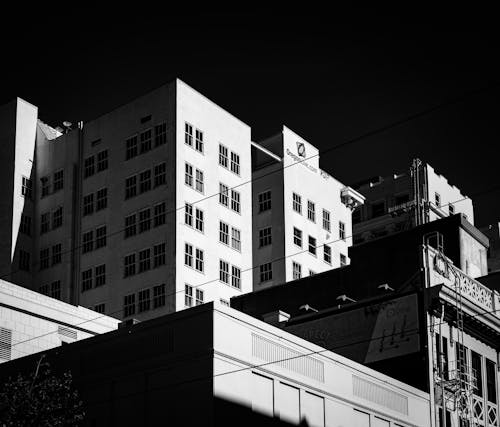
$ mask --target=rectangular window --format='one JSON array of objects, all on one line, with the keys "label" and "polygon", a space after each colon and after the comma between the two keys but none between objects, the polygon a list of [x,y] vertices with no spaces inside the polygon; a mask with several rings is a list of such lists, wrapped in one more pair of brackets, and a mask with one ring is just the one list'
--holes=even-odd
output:
[{"label": "rectangular window", "polygon": [[152,133],[151,129],[150,129],[140,133],[140,148],[141,154],[150,151],[152,147]]},{"label": "rectangular window", "polygon": [[31,217],[30,217],[26,215],[22,214],[21,218],[20,227],[20,233],[24,234],[28,236],[31,236]]},{"label": "rectangular window", "polygon": [[157,227],[162,225],[165,224],[166,220],[166,208],[165,201],[154,206],[154,227]]},{"label": "rectangular window", "polygon": [[94,194],[92,193],[85,196],[84,195],[83,202],[83,216],[86,216],[92,214],[94,210]]},{"label": "rectangular window", "polygon": [[455,210],[454,205],[450,204],[448,206],[449,210],[449,214],[450,216],[455,214]]},{"label": "rectangular window", "polygon": [[293,210],[300,214],[302,213],[302,207],[301,200],[301,196],[296,193],[293,193]]},{"label": "rectangular window", "polygon": [[150,289],[147,289],[139,291],[138,296],[138,313],[148,311],[150,310]]},{"label": "rectangular window", "polygon": [[96,194],[96,211],[102,210],[106,208],[107,206],[107,188],[103,188],[99,190],[98,190]]},{"label": "rectangular window", "polygon": [[185,224],[192,227],[193,225],[193,209],[192,205],[186,202],[185,205]]},{"label": "rectangular window", "polygon": [[476,381],[473,384],[473,393],[477,396],[483,396],[483,392],[482,369],[482,359],[481,355],[471,350],[471,363],[472,371]]},{"label": "rectangular window", "polygon": [[339,221],[339,238],[343,240],[347,239],[346,238],[345,229],[345,223]]},{"label": "rectangular window", "polygon": [[107,242],[107,233],[106,226],[103,226],[96,228],[96,238],[95,247],[96,249],[101,248],[106,246]]},{"label": "rectangular window", "polygon": [[60,207],[53,212],[52,219],[52,228],[55,229],[61,227],[63,223],[63,209],[64,208]]},{"label": "rectangular window", "polygon": [[28,199],[32,199],[32,180],[24,176],[22,176],[22,184],[21,195]]},{"label": "rectangular window", "polygon": [[50,295],[49,296],[56,299],[61,299],[61,282],[58,280],[51,283],[50,291]]},{"label": "rectangular window", "polygon": [[49,256],[50,256],[49,252],[49,248],[45,248],[40,250],[40,254],[39,269],[41,270],[46,269],[48,268],[50,264],[49,263],[50,259]]},{"label": "rectangular window", "polygon": [[135,175],[126,179],[125,184],[125,199],[128,199],[137,195],[137,176]]},{"label": "rectangular window", "polygon": [[293,241],[294,239],[294,244],[301,248],[302,248],[302,231],[299,229],[295,227],[294,226],[293,232],[294,236]]},{"label": "rectangular window", "polygon": [[62,244],[57,244],[52,246],[52,265],[54,265],[58,264],[62,262]]},{"label": "rectangular window", "polygon": [[259,232],[259,247],[264,247],[270,245],[272,242],[272,228],[270,227],[265,227],[267,228],[260,229]]},{"label": "rectangular window", "polygon": [[308,219],[313,222],[315,222],[315,203],[312,203],[314,202],[308,200]]},{"label": "rectangular window", "polygon": [[442,206],[441,205],[441,198],[440,194],[436,192],[435,195],[435,205],[438,207]]},{"label": "rectangular window", "polygon": [[166,291],[165,284],[161,284],[153,287],[153,308],[155,309],[160,307],[165,306],[166,300]]},{"label": "rectangular window", "polygon": [[43,198],[49,195],[50,193],[50,181],[49,177],[45,176],[40,179],[41,183],[41,198]]},{"label": "rectangular window", "polygon": [[95,286],[97,287],[105,285],[106,281],[106,266],[107,265],[103,264],[95,267]]},{"label": "rectangular window", "polygon": [[196,289],[196,294],[195,303],[196,305],[200,305],[203,304],[204,300],[204,291],[200,289]]},{"label": "rectangular window", "polygon": [[143,193],[148,191],[151,190],[151,170],[146,170],[140,173],[140,193]]},{"label": "rectangular window", "polygon": [[224,166],[222,167],[228,168],[228,150],[224,145],[220,144],[219,145],[219,165]]},{"label": "rectangular window", "polygon": [[154,263],[154,268],[156,268],[162,265],[165,265],[166,261],[166,245],[165,243],[162,243],[154,245],[153,249]]},{"label": "rectangular window", "polygon": [[127,139],[126,142],[126,160],[132,159],[138,155],[138,141],[137,136],[133,136],[133,137]]},{"label": "rectangular window", "polygon": [[237,154],[233,152],[231,152],[231,171],[236,174],[239,175],[240,173],[240,156]]},{"label": "rectangular window", "polygon": [[231,209],[236,212],[239,213],[240,213],[240,193],[234,190],[231,190]]},{"label": "rectangular window", "polygon": [[323,229],[324,229],[329,232],[330,232],[331,228],[330,216],[330,212],[327,210],[323,209]]},{"label": "rectangular window", "polygon": [[301,278],[302,272],[301,265],[298,263],[294,261],[292,263],[293,279],[296,280]]},{"label": "rectangular window", "polygon": [[96,313],[104,314],[105,312],[105,303],[101,303],[94,306],[94,311],[98,312]]},{"label": "rectangular window", "polygon": [[203,153],[204,149],[203,134],[203,132],[198,129],[196,129],[196,133],[195,134],[196,138],[195,143],[195,149],[201,153]]},{"label": "rectangular window", "polygon": [[494,362],[488,359],[485,360],[486,376],[486,380],[487,400],[495,404],[497,403],[496,380],[497,370]]},{"label": "rectangular window", "polygon": [[233,265],[232,268],[231,286],[238,289],[241,289],[241,269]]},{"label": "rectangular window", "polygon": [[268,190],[258,195],[258,209],[259,213],[264,212],[271,209],[271,190]]},{"label": "rectangular window", "polygon": [[185,243],[185,265],[191,267],[193,266],[193,246],[187,243]]},{"label": "rectangular window", "polygon": [[192,307],[193,305],[193,287],[189,285],[185,284],[185,306],[188,307]]},{"label": "rectangular window", "polygon": [[219,185],[219,203],[227,207],[228,207],[229,203],[228,204],[229,198],[229,187],[221,183]]},{"label": "rectangular window", "polygon": [[148,208],[139,212],[139,233],[142,233],[147,231],[150,230],[151,226],[151,210]]},{"label": "rectangular window", "polygon": [[86,232],[83,234],[82,241],[83,242],[82,249],[82,253],[87,253],[93,250],[93,246],[94,242],[93,241],[93,230]]},{"label": "rectangular window", "polygon": [[53,191],[56,192],[63,189],[64,185],[64,170],[59,170],[54,173],[53,178]]},{"label": "rectangular window", "polygon": [[219,238],[220,242],[225,244],[228,245],[229,245],[229,226],[225,223],[221,221],[219,223]]},{"label": "rectangular window", "polygon": [[87,178],[95,174],[95,160],[94,156],[90,156],[84,160],[84,178]]},{"label": "rectangular window", "polygon": [[50,213],[48,212],[41,215],[40,228],[40,234],[42,234],[46,233],[50,231]]},{"label": "rectangular window", "polygon": [[196,252],[195,269],[201,272],[205,271],[204,270],[204,254],[203,250],[196,248]]},{"label": "rectangular window", "polygon": [[155,147],[166,144],[167,140],[167,127],[166,123],[161,123],[163,124],[157,125],[155,127]]},{"label": "rectangular window", "polygon": [[259,266],[260,278],[260,283],[262,283],[273,280],[272,279],[272,263],[266,263]]},{"label": "rectangular window", "polygon": [[185,184],[190,187],[193,187],[193,168],[191,164],[185,163]]},{"label": "rectangular window", "polygon": [[220,259],[219,264],[219,280],[223,282],[224,283],[229,284],[229,263],[226,262]]},{"label": "rectangular window", "polygon": [[124,277],[128,277],[136,274],[136,257],[135,252],[134,254],[130,254],[125,256],[124,259]]},{"label": "rectangular window", "polygon": [[331,265],[332,261],[332,253],[331,248],[330,246],[325,244],[323,247],[324,261],[329,264]]},{"label": "rectangular window", "polygon": [[132,315],[135,314],[135,294],[124,295],[124,317],[127,317]]},{"label": "rectangular window", "polygon": [[81,282],[81,291],[84,292],[89,290],[92,289],[93,284],[92,275],[92,269],[87,269],[89,270],[82,271],[81,276],[82,277]]},{"label": "rectangular window", "polygon": [[316,250],[317,242],[315,237],[309,236],[308,239],[308,250],[312,255],[316,256]]},{"label": "rectangular window", "polygon": [[125,238],[127,238],[136,235],[136,214],[132,214],[126,217],[125,218]]},{"label": "rectangular window", "polygon": [[105,170],[108,169],[108,150],[104,150],[97,153],[97,172],[100,172]]},{"label": "rectangular window", "polygon": [[166,163],[164,162],[159,164],[154,167],[154,186],[157,187],[166,184]]},{"label": "rectangular window", "polygon": [[196,191],[203,193],[204,191],[204,173],[200,170],[196,169],[196,185],[195,187]]},{"label": "rectangular window", "polygon": [[139,265],[138,272],[140,273],[145,271],[150,270],[151,266],[150,255],[151,257],[151,250],[148,248],[143,250],[139,251]]},{"label": "rectangular window", "polygon": [[25,271],[30,271],[30,253],[27,252],[21,249],[20,248],[19,255],[19,269]]},{"label": "rectangular window", "polygon": [[347,259],[346,255],[342,254],[340,254],[340,265],[341,267],[347,265]]},{"label": "rectangular window", "polygon": [[196,218],[195,227],[198,231],[203,232],[204,230],[204,214],[202,210],[197,208],[196,209]]},{"label": "rectangular window", "polygon": [[231,244],[232,248],[238,251],[241,251],[241,234],[240,230],[233,227],[232,228],[232,233]]},{"label": "rectangular window", "polygon": [[185,144],[191,147],[193,146],[193,129],[192,125],[191,125],[186,122],[185,125]]}]

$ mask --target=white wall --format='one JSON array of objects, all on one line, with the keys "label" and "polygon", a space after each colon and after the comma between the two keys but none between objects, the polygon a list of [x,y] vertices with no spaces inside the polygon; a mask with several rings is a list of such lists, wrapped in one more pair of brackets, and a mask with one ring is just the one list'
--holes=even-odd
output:
[{"label": "white wall", "polygon": [[[414,426],[430,426],[429,395],[416,389],[345,358],[232,309],[216,305],[214,316],[214,394],[218,397],[236,402],[253,408],[257,411],[278,417],[297,424],[303,418],[307,418],[311,426],[352,426],[356,415],[355,410],[368,414],[373,425],[391,422],[395,425]],[[281,359],[282,363],[273,363]]]},{"label": "white wall", "polygon": [[[224,299],[228,301],[232,297],[252,290],[252,220],[251,199],[252,195],[251,178],[251,128],[179,80],[177,80],[176,145],[176,203],[177,207],[176,272],[176,310],[184,309],[184,289],[185,283],[203,290],[205,301]],[[241,291],[219,281],[219,258],[242,269]],[[230,187],[240,186],[236,190],[240,193],[241,213],[239,214],[219,204],[219,181]],[[241,253],[219,242],[219,220],[239,229],[241,233]],[[204,234],[184,224],[184,208],[185,202],[191,203],[204,211],[205,225]],[[193,245],[193,257],[196,247],[204,250],[205,272],[201,273],[184,265],[184,247],[185,241]],[[229,152],[233,151],[240,155],[240,176],[235,174],[219,165],[219,142],[227,147]],[[185,185],[184,181],[185,161],[193,165],[193,176],[197,167],[204,172],[205,189],[203,194]],[[192,148],[185,144],[185,121],[193,126],[193,134],[197,128],[204,132],[204,154],[194,150],[194,136]]]}]

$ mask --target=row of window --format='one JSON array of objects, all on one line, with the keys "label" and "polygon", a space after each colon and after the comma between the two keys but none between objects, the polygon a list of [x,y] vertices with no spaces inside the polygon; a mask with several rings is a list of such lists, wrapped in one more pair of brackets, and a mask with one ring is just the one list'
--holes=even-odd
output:
[{"label": "row of window", "polygon": [[[64,188],[64,173],[63,169],[58,171],[54,172],[53,176],[52,189],[52,193],[56,193]],[[50,176],[45,176],[40,179],[41,183],[41,199],[51,194],[51,189]]]},{"label": "row of window", "polygon": [[50,297],[61,300],[61,282],[62,281],[58,280],[57,281],[53,281],[50,285],[48,284],[41,285],[39,288],[39,292]]},{"label": "row of window", "polygon": [[241,289],[241,270],[238,266],[231,265],[227,262],[221,259],[219,262],[219,280],[224,283],[229,285],[229,284],[233,287],[237,289]]},{"label": "row of window", "polygon": [[[224,244],[229,246],[237,251],[241,251],[241,231],[238,229],[229,225],[222,221],[219,221],[219,241]],[[231,230],[231,235],[230,233]]]},{"label": "row of window", "polygon": [[94,193],[88,194],[83,197],[83,216],[87,216],[104,209],[107,208],[107,194],[108,196],[107,188],[103,188]]},{"label": "row of window", "polygon": [[188,227],[193,227],[197,230],[203,233],[204,231],[204,211],[198,208],[193,208],[193,205],[186,202],[185,205],[185,225],[190,226]]},{"label": "row of window", "polygon": [[[196,168],[193,168],[193,166],[186,162],[185,165],[185,183],[188,187],[193,188],[197,191],[203,194],[204,192],[204,172]],[[194,180],[193,169],[195,172],[195,178]]]},{"label": "row of window", "polygon": [[[40,234],[45,234],[51,230],[51,223],[52,225],[52,229],[55,229],[61,227],[63,223],[63,207],[59,207],[52,212],[48,212],[41,214],[40,221]],[[52,215],[52,221],[50,220]]]},{"label": "row of window", "polygon": [[98,287],[102,286],[106,284],[106,265],[102,264],[85,270],[81,274],[81,292],[88,291],[94,287]]},{"label": "row of window", "polygon": [[152,208],[145,208],[136,213],[133,213],[125,217],[124,238],[128,238],[136,235],[136,234],[145,232],[150,230],[152,226],[154,227],[158,227],[166,223],[166,208],[165,201],[156,205]]},{"label": "row of window", "polygon": [[[140,154],[143,154],[152,150],[153,130],[151,129],[147,129],[139,134],[130,137],[126,139],[126,147],[125,160],[129,160],[136,157]],[[166,144],[167,140],[167,129],[166,122],[158,125],[154,126],[154,144],[156,148]]]},{"label": "row of window", "polygon": [[87,178],[97,173],[108,169],[108,149],[101,151],[94,155],[87,157],[84,161],[84,178]]},{"label": "row of window", "polygon": [[142,273],[148,271],[152,268],[158,268],[166,263],[166,243],[159,243],[150,248],[146,248],[134,253],[129,254],[124,257],[124,277],[129,277],[139,273]]},{"label": "row of window", "polygon": [[[48,268],[52,265],[53,266],[62,262],[62,244],[59,243],[52,246],[52,257],[50,257],[50,248],[44,248],[40,250],[39,270],[43,270]],[[52,263],[49,262],[52,261]]]},{"label": "row of window", "polygon": [[230,159],[229,156],[229,152],[228,148],[221,144],[219,144],[219,165],[229,170],[239,176],[240,174],[240,156],[236,153],[230,150]]},{"label": "row of window", "polygon": [[204,291],[198,288],[194,288],[193,286],[186,284],[185,285],[185,306],[187,307],[191,307],[194,305],[199,305],[203,304],[204,300]]},{"label": "row of window", "polygon": [[107,229],[106,225],[95,228],[95,230],[90,230],[84,233],[82,237],[82,253],[87,253],[98,249],[106,246],[107,242]]},{"label": "row of window", "polygon": [[147,311],[165,306],[166,302],[166,287],[164,283],[151,288],[140,290],[139,292],[130,294],[124,296],[124,300],[123,313],[124,317],[128,317],[137,313],[142,313]]},{"label": "row of window", "polygon": [[[195,128],[189,123],[185,122],[185,144],[199,152],[202,153],[204,152],[203,132],[199,129]],[[194,139],[194,144],[192,143]]]},{"label": "row of window", "polygon": [[[166,184],[166,163],[164,162],[154,166],[153,170],[146,170],[125,179],[125,199],[128,199],[151,190],[154,183],[154,188]],[[154,175],[154,181],[153,178],[153,173]]]},{"label": "row of window", "polygon": [[229,187],[223,183],[219,183],[219,203],[237,213],[241,213],[241,210],[240,193],[232,188],[229,193]]},{"label": "row of window", "polygon": [[[294,192],[292,196],[292,207],[294,211],[301,215],[302,215],[302,197],[298,194]],[[324,209],[322,211],[322,225],[324,230],[331,232],[331,214],[328,210]],[[316,221],[316,204],[308,199],[307,204],[307,219],[315,223]],[[345,224],[339,220],[339,236],[341,239],[345,239]],[[342,232],[340,231],[342,228]]]},{"label": "row of window", "polygon": [[198,271],[204,273],[204,251],[199,248],[194,248],[192,244],[185,243],[184,264],[189,267],[194,268]]}]

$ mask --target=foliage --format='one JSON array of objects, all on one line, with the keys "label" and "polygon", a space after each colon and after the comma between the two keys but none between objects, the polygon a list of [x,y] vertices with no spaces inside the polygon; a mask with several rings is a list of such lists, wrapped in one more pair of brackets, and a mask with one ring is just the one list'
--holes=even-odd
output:
[{"label": "foliage", "polygon": [[0,389],[0,427],[32,426],[50,427],[63,426],[80,426],[84,417],[83,404],[78,395],[77,391],[72,389],[72,376],[68,371],[61,376],[53,374],[48,363],[43,361],[43,355],[38,362],[35,370],[29,375],[18,374],[17,378],[8,380]]}]

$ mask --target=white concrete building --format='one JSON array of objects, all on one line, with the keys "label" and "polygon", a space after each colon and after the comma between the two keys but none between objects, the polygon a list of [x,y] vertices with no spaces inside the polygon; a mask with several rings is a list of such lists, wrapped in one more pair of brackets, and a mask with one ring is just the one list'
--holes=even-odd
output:
[{"label": "white concrete building", "polygon": [[459,213],[474,226],[474,213],[472,200],[463,194],[459,188],[449,183],[446,177],[435,172],[434,168],[428,164],[422,162],[417,158],[408,172],[385,177],[376,176],[362,181],[352,186],[366,197],[366,202],[363,206],[359,206],[353,213],[354,245],[371,239],[385,236],[391,233],[401,231],[417,225]]},{"label": "white concrete building", "polygon": [[251,183],[251,130],[248,126],[181,81],[175,80],[85,124],[81,123],[62,133],[37,120],[38,109],[19,99],[0,110],[0,136],[6,156],[2,184],[6,197],[0,206],[2,221],[1,267],[9,280],[60,299],[121,318],[138,317],[142,320],[212,300],[228,301],[232,296],[252,290]]},{"label": "white concrete building", "polygon": [[253,236],[254,290],[260,289],[349,264],[347,249],[352,243],[352,227],[351,216],[352,208],[363,203],[365,197],[341,183],[319,167],[319,150],[285,126],[280,133],[257,144],[253,143]]},{"label": "white concrete building", "polygon": [[120,321],[111,317],[100,314],[80,306],[74,306],[2,280],[0,280],[0,363],[56,347],[66,343],[73,342],[117,329]]}]

